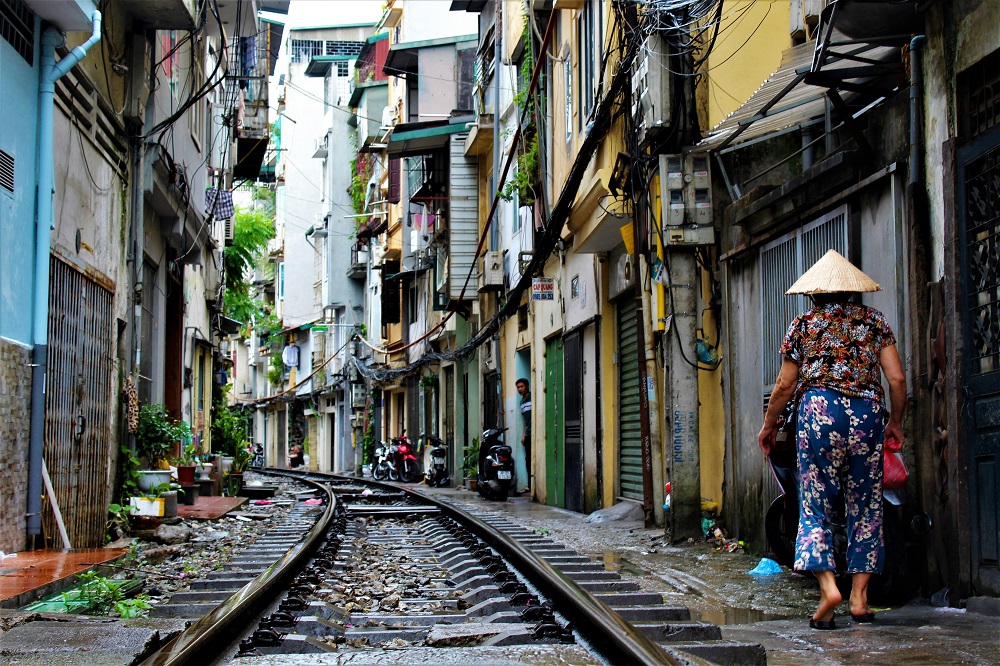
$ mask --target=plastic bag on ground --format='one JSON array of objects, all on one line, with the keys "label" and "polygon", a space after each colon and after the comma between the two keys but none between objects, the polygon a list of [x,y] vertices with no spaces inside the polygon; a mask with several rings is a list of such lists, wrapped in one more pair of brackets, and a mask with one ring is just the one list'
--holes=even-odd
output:
[{"label": "plastic bag on ground", "polygon": [[762,558],[754,569],[746,572],[751,575],[766,576],[780,574],[781,572],[781,566],[773,560],[766,558]]}]

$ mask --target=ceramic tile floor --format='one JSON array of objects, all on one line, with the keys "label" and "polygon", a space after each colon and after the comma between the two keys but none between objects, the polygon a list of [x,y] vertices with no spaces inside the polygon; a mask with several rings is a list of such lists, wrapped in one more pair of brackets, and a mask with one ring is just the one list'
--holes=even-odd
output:
[{"label": "ceramic tile floor", "polygon": [[191,505],[178,504],[178,514],[181,518],[201,520],[214,520],[228,512],[241,506],[249,500],[244,497],[234,497],[218,496],[204,497],[200,496],[195,499],[195,504]]},{"label": "ceramic tile floor", "polygon": [[116,559],[126,552],[123,548],[93,548],[91,549],[26,551],[5,557],[0,568],[0,601],[4,600],[86,571],[93,565]]}]

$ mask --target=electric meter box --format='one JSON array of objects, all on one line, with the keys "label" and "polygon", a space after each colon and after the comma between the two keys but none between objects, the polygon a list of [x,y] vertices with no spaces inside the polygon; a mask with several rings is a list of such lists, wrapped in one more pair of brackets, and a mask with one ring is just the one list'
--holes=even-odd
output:
[{"label": "electric meter box", "polygon": [[662,220],[664,228],[664,242],[668,244],[699,245],[714,244],[713,205],[709,156],[705,154],[685,154],[681,155],[663,155],[659,157],[662,211]]}]

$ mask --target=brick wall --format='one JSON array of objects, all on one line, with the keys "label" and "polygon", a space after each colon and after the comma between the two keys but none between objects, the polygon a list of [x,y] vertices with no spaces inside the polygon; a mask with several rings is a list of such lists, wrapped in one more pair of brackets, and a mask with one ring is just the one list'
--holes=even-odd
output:
[{"label": "brick wall", "polygon": [[0,550],[8,553],[22,551],[25,547],[25,520],[24,516],[26,505],[31,387],[30,348],[0,338],[0,496],[5,504],[0,513]]}]

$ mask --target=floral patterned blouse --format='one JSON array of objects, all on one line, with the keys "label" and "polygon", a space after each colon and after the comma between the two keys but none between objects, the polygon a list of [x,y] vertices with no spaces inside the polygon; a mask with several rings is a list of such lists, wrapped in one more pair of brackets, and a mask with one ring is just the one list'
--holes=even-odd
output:
[{"label": "floral patterned blouse", "polygon": [[874,308],[852,303],[834,303],[815,307],[799,315],[792,321],[780,349],[782,355],[799,365],[799,391],[809,386],[824,386],[853,397],[870,398],[884,404],[884,393],[881,382],[879,355],[881,349],[896,344],[896,339],[884,315]]}]

